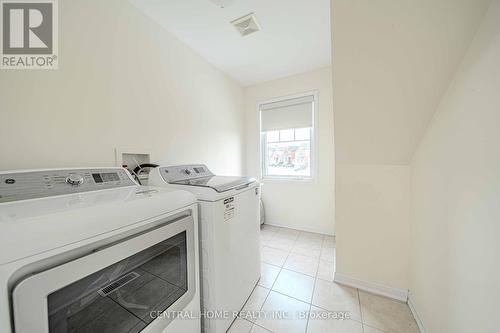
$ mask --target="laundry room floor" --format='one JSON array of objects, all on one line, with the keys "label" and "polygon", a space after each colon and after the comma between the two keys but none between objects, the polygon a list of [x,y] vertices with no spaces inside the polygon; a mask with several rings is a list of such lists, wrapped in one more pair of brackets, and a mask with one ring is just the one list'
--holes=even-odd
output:
[{"label": "laundry room floor", "polygon": [[[335,241],[334,237],[265,225],[261,229],[261,278],[243,309],[243,317],[236,319],[228,333],[325,333],[419,333],[418,327],[407,304],[375,295],[353,288],[343,286],[333,282],[333,277],[335,262]],[[343,314],[348,312],[351,319],[337,319]]]}]

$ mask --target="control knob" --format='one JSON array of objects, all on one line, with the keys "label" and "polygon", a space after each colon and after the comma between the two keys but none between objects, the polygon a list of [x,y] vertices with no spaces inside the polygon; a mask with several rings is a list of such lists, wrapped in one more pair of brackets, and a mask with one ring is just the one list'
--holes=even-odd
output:
[{"label": "control knob", "polygon": [[82,184],[83,184],[84,180],[83,176],[76,174],[70,174],[66,179],[66,183],[73,186],[78,186]]}]

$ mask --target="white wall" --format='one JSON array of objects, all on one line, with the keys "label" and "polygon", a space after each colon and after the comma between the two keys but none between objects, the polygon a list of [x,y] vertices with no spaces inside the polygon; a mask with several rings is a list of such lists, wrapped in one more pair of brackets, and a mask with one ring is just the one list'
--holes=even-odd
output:
[{"label": "white wall", "polygon": [[82,166],[110,166],[115,164],[114,147],[133,150],[145,148],[151,151],[153,160],[162,163],[207,163],[215,172],[223,174],[240,174],[243,168],[244,112],[242,89],[126,1],[118,0],[73,0],[59,2],[59,37],[60,56],[59,71],[0,71],[0,169]]},{"label": "white wall", "polygon": [[333,73],[336,156],[336,207],[337,273],[350,278],[397,289],[402,293],[409,288],[409,215],[410,179],[409,164],[416,147],[463,57],[488,6],[489,0],[400,0],[332,0]]},{"label": "white wall", "polygon": [[266,222],[272,224],[310,231],[330,234],[334,234],[334,157],[333,134],[332,86],[331,71],[330,67],[263,83],[245,88],[246,121],[247,173],[255,177],[260,177],[260,141],[259,112],[256,103],[279,97],[317,90],[318,94],[318,170],[317,179],[312,183],[282,182],[265,181],[262,191],[266,212]]},{"label": "white wall", "polygon": [[443,99],[413,159],[412,194],[413,205],[411,267],[411,300],[429,333],[440,333],[499,332],[500,260],[500,142],[500,0],[494,0],[454,80]]}]

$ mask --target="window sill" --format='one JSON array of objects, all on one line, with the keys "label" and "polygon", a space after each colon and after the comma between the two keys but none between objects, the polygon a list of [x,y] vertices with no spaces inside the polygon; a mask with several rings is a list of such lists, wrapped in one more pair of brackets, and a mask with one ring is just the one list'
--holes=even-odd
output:
[{"label": "window sill", "polygon": [[311,184],[316,182],[316,179],[312,178],[285,178],[265,177],[261,177],[260,182],[265,184],[266,183],[284,183],[305,184]]}]

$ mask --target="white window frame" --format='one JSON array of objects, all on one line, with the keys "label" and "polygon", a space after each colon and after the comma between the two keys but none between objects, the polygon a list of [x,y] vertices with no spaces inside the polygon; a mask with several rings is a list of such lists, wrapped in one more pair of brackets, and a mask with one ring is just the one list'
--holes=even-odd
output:
[{"label": "white window frame", "polygon": [[[260,182],[268,182],[307,183],[316,182],[318,175],[318,119],[319,107],[318,90],[274,98],[269,100],[261,101],[257,103],[258,121],[258,126],[260,142],[259,149],[259,156]],[[279,176],[265,175],[264,168],[265,170],[265,160],[264,156],[265,150],[264,134],[262,134],[261,110],[261,106],[265,104],[284,101],[296,98],[306,97],[309,96],[313,96],[313,105],[311,135],[310,150],[311,148],[310,157],[311,168],[310,166],[311,173],[309,177],[305,176]]]}]

